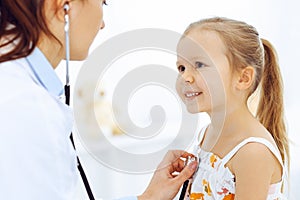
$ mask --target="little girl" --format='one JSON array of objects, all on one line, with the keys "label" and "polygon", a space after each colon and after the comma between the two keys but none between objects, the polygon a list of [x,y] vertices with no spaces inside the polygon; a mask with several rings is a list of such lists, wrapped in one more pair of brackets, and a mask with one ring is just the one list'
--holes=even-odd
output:
[{"label": "little girl", "polygon": [[[284,165],[289,163],[289,152],[288,139],[286,133],[283,114],[283,102],[282,81],[275,51],[272,46],[267,40],[261,39],[255,28],[243,22],[224,18],[209,18],[191,24],[184,33],[178,45],[178,58],[177,65],[179,74],[176,86],[179,95],[185,104],[189,112],[193,113],[204,112],[208,113],[212,122],[200,132],[196,155],[200,161],[197,173],[194,174],[193,181],[188,190],[186,198],[193,200],[228,200],[232,199],[243,200],[276,200],[284,198],[281,192],[284,173]],[[255,117],[250,111],[247,103],[249,98],[257,89],[260,93],[259,105]],[[198,51],[193,43],[199,47]]]}]

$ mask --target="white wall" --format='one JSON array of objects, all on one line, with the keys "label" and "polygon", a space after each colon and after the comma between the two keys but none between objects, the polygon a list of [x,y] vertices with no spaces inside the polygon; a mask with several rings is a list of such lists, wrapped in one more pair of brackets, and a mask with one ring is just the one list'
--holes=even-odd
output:
[{"label": "white wall", "polygon": [[[242,20],[256,27],[262,37],[267,39],[273,43],[278,52],[285,86],[285,91],[286,117],[288,125],[289,136],[293,142],[291,146],[291,195],[290,200],[296,200],[296,189],[300,184],[300,159],[297,159],[296,152],[300,151],[300,123],[298,122],[300,93],[299,95],[298,83],[300,71],[300,64],[299,59],[300,53],[299,49],[300,45],[300,13],[299,15],[300,2],[296,0],[229,0],[225,1],[219,0],[211,0],[207,1],[199,0],[125,0],[107,0],[109,6],[105,8],[105,14],[104,18],[106,25],[105,29],[100,32],[95,40],[91,50],[107,39],[113,36],[123,32],[139,28],[162,28],[176,31],[180,33],[192,22],[202,18],[213,16],[222,16]],[[101,165],[90,157],[82,150],[80,155],[82,155],[83,162],[86,167],[95,191],[99,197],[103,197],[110,198],[123,195],[138,194],[144,190],[152,174],[140,175],[131,175],[113,171]],[[73,61],[71,71],[72,75],[71,82],[74,83],[76,75],[82,63]],[[59,74],[63,77],[63,62],[57,70]],[[80,200],[81,196],[79,191],[78,197]]]}]

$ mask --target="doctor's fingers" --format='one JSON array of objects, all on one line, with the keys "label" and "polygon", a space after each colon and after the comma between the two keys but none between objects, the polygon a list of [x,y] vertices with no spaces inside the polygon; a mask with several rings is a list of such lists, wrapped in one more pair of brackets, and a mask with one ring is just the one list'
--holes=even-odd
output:
[{"label": "doctor's fingers", "polygon": [[194,155],[182,150],[169,150],[164,157],[160,164],[160,166],[165,166],[171,164],[181,158],[187,159],[190,155],[190,157],[194,157]]}]

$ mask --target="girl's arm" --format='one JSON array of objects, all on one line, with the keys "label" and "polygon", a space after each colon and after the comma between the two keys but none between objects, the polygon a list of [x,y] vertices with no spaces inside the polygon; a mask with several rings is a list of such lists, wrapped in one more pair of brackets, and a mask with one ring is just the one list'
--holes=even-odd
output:
[{"label": "girl's arm", "polygon": [[266,200],[267,198],[269,187],[272,181],[272,177],[276,169],[278,174],[280,174],[280,165],[276,158],[273,154],[265,145],[258,143],[248,143],[238,151],[236,155],[232,159],[231,164],[232,170],[236,178],[236,189],[235,200]]}]

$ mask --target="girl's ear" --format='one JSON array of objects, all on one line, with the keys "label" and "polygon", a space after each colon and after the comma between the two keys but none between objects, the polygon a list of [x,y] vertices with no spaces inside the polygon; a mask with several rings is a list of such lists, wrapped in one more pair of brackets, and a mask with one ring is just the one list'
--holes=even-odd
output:
[{"label": "girl's ear", "polygon": [[250,88],[255,80],[255,71],[254,67],[250,66],[245,67],[247,68],[242,69],[239,73],[239,75],[236,82],[236,89],[241,90],[246,90]]}]

